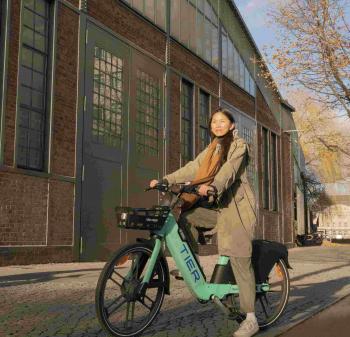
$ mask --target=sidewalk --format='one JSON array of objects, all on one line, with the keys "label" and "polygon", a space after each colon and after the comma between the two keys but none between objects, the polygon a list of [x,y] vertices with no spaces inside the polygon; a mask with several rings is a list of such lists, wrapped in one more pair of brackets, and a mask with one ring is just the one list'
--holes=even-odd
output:
[{"label": "sidewalk", "polygon": [[[107,336],[100,328],[96,318],[94,304],[94,292],[98,276],[104,263],[72,263],[68,264],[57,264],[4,267],[0,268],[0,336],[43,337],[65,336],[70,337],[97,337]],[[290,272],[291,280],[291,295],[285,312],[276,325],[257,336],[276,336],[342,298],[350,293],[350,245],[341,247],[318,247],[294,248],[289,251],[290,263],[293,268]],[[236,328],[235,322],[227,320],[215,305],[210,303],[203,305],[198,303],[184,286],[184,282],[171,277],[170,295],[165,298],[161,312],[155,322],[145,332],[142,336],[169,337],[197,337],[208,336],[229,337]],[[201,261],[208,276],[210,276],[218,256],[201,257]],[[172,259],[168,259],[170,270],[174,267]]]}]

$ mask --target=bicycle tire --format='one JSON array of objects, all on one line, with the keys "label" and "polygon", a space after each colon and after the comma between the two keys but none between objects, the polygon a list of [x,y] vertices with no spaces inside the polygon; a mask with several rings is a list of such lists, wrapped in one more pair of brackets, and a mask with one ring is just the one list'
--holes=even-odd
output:
[{"label": "bicycle tire", "polygon": [[[270,290],[262,293],[257,293],[256,298],[256,304],[255,308],[259,326],[260,329],[263,330],[269,327],[273,324],[279,319],[283,312],[288,302],[290,290],[290,280],[288,270],[286,264],[283,259],[279,259],[276,264],[272,268],[266,281],[270,286]],[[271,306],[273,298],[271,294],[277,294],[274,296],[276,301],[270,310],[270,312],[267,312],[267,305]],[[263,315],[260,314],[259,309],[260,305],[262,307]],[[276,280],[276,275],[273,275],[275,272],[280,281]],[[281,291],[277,291],[278,287],[280,287]],[[280,293],[280,297],[278,298],[278,293]],[[267,300],[269,295],[270,300],[271,301]],[[263,300],[265,300],[265,305],[263,301]]]},{"label": "bicycle tire", "polygon": [[[137,243],[125,246],[112,255],[110,259],[105,265],[99,277],[96,288],[95,297],[95,306],[98,320],[103,328],[111,335],[117,337],[131,337],[141,334],[152,322],[156,317],[160,310],[165,295],[166,269],[160,259],[157,260],[151,280],[149,285],[145,288],[145,297],[133,298],[137,288],[142,278],[142,269],[140,273],[138,269],[141,264],[147,265],[147,260],[151,255],[153,250],[152,246],[145,243]],[[145,321],[137,327],[133,329],[129,327],[129,321],[128,317],[131,304],[132,318],[134,320],[135,308],[137,302],[141,303],[143,307],[147,307],[145,302],[148,295],[146,294],[149,289],[156,289],[156,297],[149,309],[150,312]],[[126,303],[126,325],[119,322],[111,322],[111,314],[108,310],[115,302],[117,303],[116,310],[122,307]],[[134,273],[135,264],[133,258],[129,257],[135,255],[140,256],[140,264],[136,268],[137,272]],[[128,276],[130,271],[125,275],[126,270],[121,270],[131,264],[131,276]],[[115,274],[120,275],[123,281],[112,280]],[[120,289],[120,295],[117,297],[117,291],[108,288],[113,287],[117,289],[118,285]],[[117,298],[113,299],[106,298],[106,292]],[[117,273],[115,267],[119,268]],[[124,264],[118,264],[119,261]],[[118,303],[119,299],[122,304]]]}]

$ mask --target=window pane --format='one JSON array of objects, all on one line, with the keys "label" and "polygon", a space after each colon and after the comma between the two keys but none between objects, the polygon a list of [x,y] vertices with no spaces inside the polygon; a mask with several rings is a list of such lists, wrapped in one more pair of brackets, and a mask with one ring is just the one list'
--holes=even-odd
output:
[{"label": "window pane", "polygon": [[136,100],[137,104],[136,125],[136,133],[137,151],[141,154],[146,154],[154,156],[159,156],[159,139],[160,117],[160,85],[159,80],[140,70],[137,70],[137,81],[136,88],[137,86]]},{"label": "window pane", "polygon": [[190,30],[190,19],[189,12],[191,5],[188,4],[187,0],[181,0],[181,17],[180,22],[181,20],[180,29],[180,40],[184,45],[188,47],[189,46]]},{"label": "window pane", "polygon": [[228,46],[227,36],[228,35],[222,34],[222,71],[227,77],[228,71],[228,60],[227,56]]},{"label": "window pane", "polygon": [[228,39],[228,76],[233,82],[234,78],[234,57],[233,44],[231,40],[232,39]]},{"label": "window pane", "polygon": [[93,142],[116,148],[122,148],[122,115],[123,105],[121,88],[123,67],[123,61],[114,55],[99,47],[95,46],[94,69],[93,102],[93,121],[91,130]]},{"label": "window pane", "polygon": [[212,60],[211,64],[216,68],[218,68],[219,62],[219,42],[218,31],[218,27],[214,25],[212,25]]},{"label": "window pane", "polygon": [[233,45],[234,57],[234,82],[239,85],[239,60],[240,58],[237,50]]},{"label": "window pane", "polygon": [[197,36],[196,32],[197,28],[196,21],[196,12],[195,1],[193,6],[193,3],[190,3],[188,7],[189,11],[189,15],[190,31],[190,46],[189,44],[190,49],[196,52],[196,43],[197,41],[196,36]]},{"label": "window pane", "polygon": [[30,9],[34,10],[35,8],[35,0],[23,0],[23,2],[24,6]]},{"label": "window pane", "polygon": [[209,116],[209,95],[203,91],[201,89],[200,94],[200,104],[199,108],[200,108],[199,114],[200,138],[200,151],[204,150],[209,143],[210,139],[209,128],[208,130]]},{"label": "window pane", "polygon": [[244,75],[245,67],[243,61],[240,56],[239,61],[239,84],[241,88],[244,88]]},{"label": "window pane", "polygon": [[171,35],[179,39],[180,37],[180,0],[170,1],[171,5],[171,23],[170,21],[171,29]]},{"label": "window pane", "polygon": [[37,0],[35,1],[23,1],[22,24],[21,30],[22,32],[21,59],[19,76],[20,88],[20,100],[18,133],[17,154],[17,164],[21,167],[38,170],[43,170],[44,166],[44,162],[45,144],[44,145],[45,133],[46,105],[46,84],[47,80],[46,67],[48,60],[47,48],[49,36],[47,27],[49,22],[49,5],[50,1]]},{"label": "window pane", "polygon": [[182,115],[181,124],[181,162],[183,166],[189,161],[193,159],[193,98],[193,88],[192,84],[184,80],[182,81],[181,104],[181,111]]},{"label": "window pane", "polygon": [[253,96],[255,96],[255,83],[252,77],[253,76],[249,76],[249,93]]},{"label": "window pane", "polygon": [[212,50],[211,41],[212,36],[211,31],[211,24],[206,17],[205,22],[205,60],[211,63],[211,48]]},{"label": "window pane", "polygon": [[268,130],[264,128],[262,130],[262,152],[263,158],[262,156],[263,170],[263,206],[264,208],[269,209],[269,188],[270,184],[269,177],[269,143]]},{"label": "window pane", "polygon": [[278,207],[277,206],[277,139],[276,134],[271,133],[271,138],[271,166],[271,178],[272,206],[272,210],[276,211]]},{"label": "window pane", "polygon": [[33,30],[30,29],[26,27],[23,27],[22,36],[22,40],[23,44],[26,44],[30,46],[33,46],[34,42],[34,34]]},{"label": "window pane", "polygon": [[149,18],[154,22],[155,22],[155,0],[148,0],[146,1],[145,2],[145,15]]},{"label": "window pane", "polygon": [[248,70],[245,66],[245,83],[244,88],[248,93],[249,91],[250,86],[249,82],[249,79],[250,75]]},{"label": "window pane", "polygon": [[197,43],[197,54],[202,57],[204,57],[204,46],[205,38],[204,17],[201,13],[197,11],[197,25],[196,29]]},{"label": "window pane", "polygon": [[26,26],[31,29],[34,29],[34,13],[26,8],[24,8],[23,11],[23,25]]},{"label": "window pane", "polygon": [[163,29],[167,28],[165,27],[166,17],[166,0],[156,0],[157,4],[156,11],[156,24],[163,28]]},{"label": "window pane", "polygon": [[133,7],[134,7],[139,10],[139,11],[143,13],[144,11],[144,0],[133,0]]}]

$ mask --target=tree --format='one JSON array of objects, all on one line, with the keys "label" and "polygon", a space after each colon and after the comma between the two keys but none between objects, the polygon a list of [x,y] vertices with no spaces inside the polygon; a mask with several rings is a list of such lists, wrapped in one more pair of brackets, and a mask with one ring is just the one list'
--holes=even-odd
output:
[{"label": "tree", "polygon": [[314,99],[325,103],[330,110],[346,112],[350,118],[350,0],[288,0],[276,2],[270,14],[271,22],[277,31],[277,43],[266,53],[267,63],[273,66],[276,84],[261,59],[261,76],[265,77],[269,85],[277,89],[276,82],[280,87],[285,85],[302,87],[312,93]]},{"label": "tree", "polygon": [[349,175],[350,171],[350,125],[342,126],[344,119],[339,118],[335,112],[328,109],[326,105],[316,101],[303,90],[297,90],[289,94],[289,98],[296,109],[293,116],[298,132],[299,139],[306,161],[306,166],[318,175],[323,182],[330,182],[339,180]]}]

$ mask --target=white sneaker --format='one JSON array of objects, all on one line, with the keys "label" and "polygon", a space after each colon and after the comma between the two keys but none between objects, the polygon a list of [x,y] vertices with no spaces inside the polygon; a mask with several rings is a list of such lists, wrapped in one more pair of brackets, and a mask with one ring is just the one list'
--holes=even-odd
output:
[{"label": "white sneaker", "polygon": [[258,322],[257,322],[256,318],[252,318],[248,319],[245,319],[240,325],[238,330],[234,332],[233,337],[250,337],[256,334],[259,330]]}]

